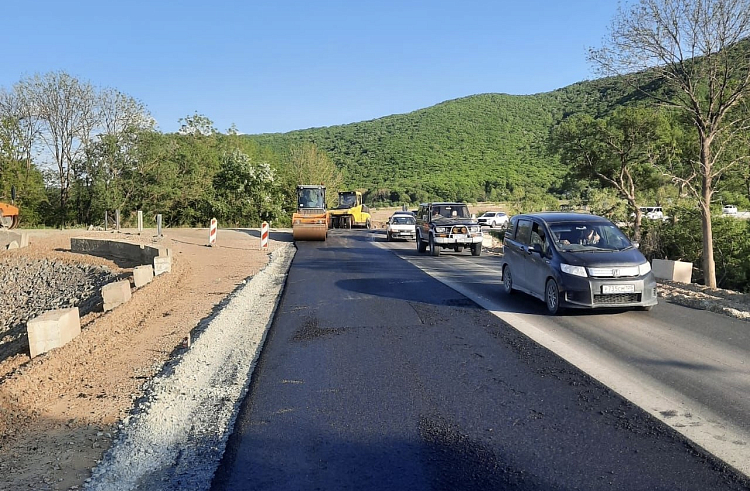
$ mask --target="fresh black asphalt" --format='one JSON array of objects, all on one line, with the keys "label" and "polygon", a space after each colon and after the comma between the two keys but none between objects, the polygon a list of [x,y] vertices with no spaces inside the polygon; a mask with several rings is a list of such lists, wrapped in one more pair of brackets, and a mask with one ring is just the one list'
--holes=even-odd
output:
[{"label": "fresh black asphalt", "polygon": [[[288,276],[287,284],[212,488],[216,490],[487,490],[750,490],[750,483],[658,421],[470,301],[397,256],[372,244],[372,232],[333,230],[326,242],[301,242]],[[451,256],[433,257],[424,254],[424,261],[451,261]]]}]

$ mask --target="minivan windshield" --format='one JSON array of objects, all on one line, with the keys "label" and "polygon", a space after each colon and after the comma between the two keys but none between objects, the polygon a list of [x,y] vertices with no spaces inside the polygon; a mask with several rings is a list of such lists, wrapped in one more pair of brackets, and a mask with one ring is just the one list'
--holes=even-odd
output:
[{"label": "minivan windshield", "polygon": [[593,223],[583,221],[579,222],[558,222],[548,224],[553,235],[553,239],[558,249],[565,251],[610,250],[621,250],[632,247],[628,238],[613,223]]}]

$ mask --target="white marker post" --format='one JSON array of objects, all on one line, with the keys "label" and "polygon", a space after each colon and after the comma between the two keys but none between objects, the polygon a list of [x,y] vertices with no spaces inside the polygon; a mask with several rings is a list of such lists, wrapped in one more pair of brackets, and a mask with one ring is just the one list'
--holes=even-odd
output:
[{"label": "white marker post", "polygon": [[213,246],[216,244],[217,236],[217,220],[216,218],[212,218],[210,223],[209,236],[209,246]]},{"label": "white marker post", "polygon": [[268,250],[269,244],[268,246],[269,238],[269,225],[267,221],[262,222],[260,238],[260,246],[261,250]]}]

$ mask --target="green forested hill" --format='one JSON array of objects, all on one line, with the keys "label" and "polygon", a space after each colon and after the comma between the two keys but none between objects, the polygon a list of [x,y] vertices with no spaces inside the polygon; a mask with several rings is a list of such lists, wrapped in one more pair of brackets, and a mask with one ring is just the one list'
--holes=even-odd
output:
[{"label": "green forested hill", "polygon": [[254,135],[247,137],[281,151],[295,143],[312,142],[327,153],[345,174],[346,186],[364,190],[367,202],[414,203],[430,199],[449,199],[475,201],[508,199],[518,193],[544,193],[557,190],[565,173],[557,158],[547,151],[547,141],[550,130],[566,116],[582,111],[597,115],[605,113],[614,106],[632,99],[617,80],[600,79],[596,81],[579,83],[553,92],[523,96],[500,94],[482,94],[444,102],[422,110],[352,124],[302,130],[281,134]]}]

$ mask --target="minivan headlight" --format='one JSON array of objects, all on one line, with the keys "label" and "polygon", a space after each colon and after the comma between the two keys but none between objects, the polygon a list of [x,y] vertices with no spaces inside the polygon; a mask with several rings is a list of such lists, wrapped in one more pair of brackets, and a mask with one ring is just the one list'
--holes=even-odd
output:
[{"label": "minivan headlight", "polygon": [[587,277],[586,269],[582,266],[578,266],[570,265],[565,263],[561,263],[561,268],[562,272],[576,276]]},{"label": "minivan headlight", "polygon": [[643,276],[651,271],[651,266],[649,262],[648,261],[638,266],[638,272],[639,276]]}]

